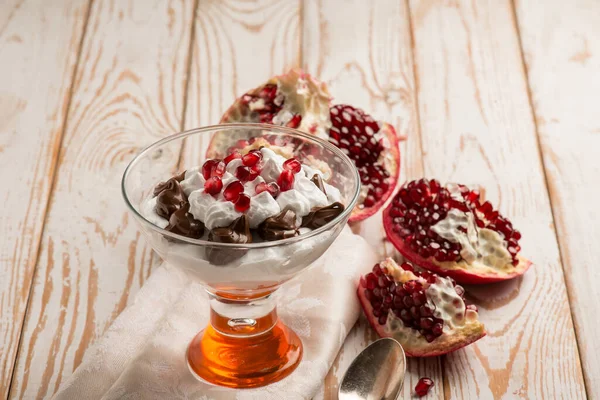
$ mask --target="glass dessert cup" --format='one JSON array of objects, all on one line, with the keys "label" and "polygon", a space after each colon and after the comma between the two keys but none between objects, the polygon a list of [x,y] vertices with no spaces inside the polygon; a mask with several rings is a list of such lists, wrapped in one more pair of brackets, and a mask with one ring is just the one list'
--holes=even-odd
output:
[{"label": "glass dessert cup", "polygon": [[[125,200],[146,239],[168,266],[184,270],[194,279],[202,283],[208,294],[211,308],[209,325],[192,339],[187,352],[187,362],[191,372],[198,378],[213,384],[236,388],[246,388],[262,386],[278,381],[289,375],[298,365],[302,357],[302,343],[299,337],[278,319],[273,293],[284,283],[304,271],[326,251],[344,227],[359,196],[360,180],[356,168],[340,149],[319,138],[290,128],[259,124],[228,124],[201,128],[172,135],[144,149],[128,166],[122,179],[122,192]],[[268,138],[272,143],[285,144],[303,164],[316,166],[315,159],[328,164],[330,171],[327,180],[339,189],[346,209],[327,224],[302,235],[282,240],[244,244],[219,243],[186,237],[161,229],[143,216],[141,206],[159,182],[167,180],[180,171],[204,164],[207,148],[214,152],[216,147],[226,149],[247,137]],[[183,153],[182,167],[177,168],[179,153]]]}]

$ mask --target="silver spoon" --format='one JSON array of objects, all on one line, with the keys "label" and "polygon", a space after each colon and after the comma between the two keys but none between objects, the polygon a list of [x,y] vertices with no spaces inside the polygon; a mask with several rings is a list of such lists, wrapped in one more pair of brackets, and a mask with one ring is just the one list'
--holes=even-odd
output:
[{"label": "silver spoon", "polygon": [[382,338],[372,343],[355,358],[344,375],[338,393],[338,400],[396,400],[403,386],[406,368],[406,360],[403,348],[396,340],[389,338]]}]

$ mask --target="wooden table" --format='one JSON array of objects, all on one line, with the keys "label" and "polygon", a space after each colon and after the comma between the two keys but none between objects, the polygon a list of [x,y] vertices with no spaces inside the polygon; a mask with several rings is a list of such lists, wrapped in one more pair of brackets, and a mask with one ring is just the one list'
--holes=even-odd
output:
[{"label": "wooden table", "polygon": [[[410,360],[403,398],[408,398],[419,376],[428,375],[437,383],[429,398],[511,399],[600,398],[600,318],[600,252],[596,243],[600,234],[599,192],[600,157],[600,4],[594,0],[471,0],[405,1],[259,0],[197,1],[97,0],[5,0],[0,3],[0,180],[2,184],[0,219],[0,398],[49,398],[80,363],[87,348],[94,343],[129,302],[159,261],[141,238],[120,197],[119,182],[125,166],[142,147],[176,131],[214,123],[238,94],[296,65],[328,82],[336,101],[355,104],[394,124],[407,139],[402,145],[402,179],[425,176],[486,186],[488,198],[499,206],[523,233],[523,252],[536,264],[523,278],[496,285],[468,288],[488,329],[488,336],[473,346],[441,358]],[[336,386],[353,356],[375,336],[362,320],[355,327],[326,380],[326,399],[335,399]],[[385,255],[394,255],[390,245],[384,242],[379,214],[357,228]]]}]

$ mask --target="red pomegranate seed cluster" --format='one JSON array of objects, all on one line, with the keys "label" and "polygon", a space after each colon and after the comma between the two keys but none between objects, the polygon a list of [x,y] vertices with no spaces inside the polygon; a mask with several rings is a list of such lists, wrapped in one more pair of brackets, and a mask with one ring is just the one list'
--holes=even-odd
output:
[{"label": "red pomegranate seed cluster", "polygon": [[385,149],[382,139],[378,139],[374,136],[380,129],[380,124],[369,115],[360,110],[347,105],[337,105],[330,108],[330,114],[332,125],[329,135],[329,141],[338,147],[353,160],[359,171],[362,185],[368,189],[367,195],[363,203],[363,207],[372,207],[388,191],[390,174],[383,165],[379,164],[379,157]]},{"label": "red pomegranate seed cluster", "polygon": [[409,183],[398,192],[393,201],[390,213],[394,223],[393,230],[402,237],[410,248],[424,258],[434,257],[438,262],[451,261],[457,262],[462,259],[460,252],[463,246],[443,238],[430,228],[446,217],[449,210],[455,208],[465,212],[472,212],[478,227],[491,229],[501,234],[505,239],[507,248],[513,259],[513,266],[518,264],[517,254],[521,250],[518,242],[521,237],[520,232],[514,229],[511,222],[499,214],[488,201],[481,203],[478,191],[469,189],[463,185],[459,185],[459,190],[463,200],[454,199],[448,189],[441,186],[437,180],[420,179]]},{"label": "red pomegranate seed cluster", "polygon": [[[395,282],[387,269],[376,264],[371,272],[364,277],[362,283],[365,289],[364,293],[373,308],[373,315],[378,318],[379,324],[385,325],[390,311],[403,321],[405,326],[419,331],[428,342],[432,342],[443,333],[443,320],[433,316],[434,310],[427,303],[427,298],[425,292],[427,285],[435,282],[436,278],[432,273],[415,271],[411,264],[404,263],[400,266],[405,270],[413,272],[417,276],[423,278],[428,282],[424,285],[420,280],[412,280],[402,283]],[[456,284],[455,288],[460,297],[464,297],[464,289]]]},{"label": "red pomegranate seed cluster", "polygon": [[434,385],[434,381],[427,377],[422,377],[418,382],[416,386],[415,387],[415,393],[420,397],[427,395],[430,390]]},{"label": "red pomegranate seed cluster", "polygon": [[[249,208],[251,199],[248,195],[244,194],[244,183],[252,181],[258,177],[262,169],[262,162],[263,156],[261,150],[252,150],[244,155],[234,149],[224,160],[216,159],[210,159],[205,162],[201,169],[206,181],[204,185],[205,192],[215,196],[219,194],[223,189],[222,177],[226,170],[226,165],[235,159],[241,159],[242,164],[236,168],[234,174],[238,181],[231,182],[223,191],[223,196],[226,200],[235,204],[235,209],[240,212],[244,212]],[[294,158],[290,158],[283,163],[283,169],[276,182],[261,182],[255,186],[256,195],[266,191],[275,198],[282,192],[292,189],[295,181],[294,175],[302,170],[302,165],[298,159]]]}]

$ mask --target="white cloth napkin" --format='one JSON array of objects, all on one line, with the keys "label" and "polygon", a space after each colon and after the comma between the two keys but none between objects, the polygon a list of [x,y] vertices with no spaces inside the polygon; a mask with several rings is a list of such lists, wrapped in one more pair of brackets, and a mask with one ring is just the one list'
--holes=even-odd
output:
[{"label": "white cloth napkin", "polygon": [[192,337],[208,323],[209,311],[208,298],[200,284],[193,282],[182,272],[175,268],[158,267],[136,296],[134,302],[117,317],[104,336],[86,353],[82,363],[62,385],[54,398],[59,400],[100,399],[240,399],[274,400],[289,399],[309,399],[317,395],[330,368],[349,331],[357,320],[360,308],[356,295],[356,286],[359,275],[368,272],[377,261],[375,252],[360,236],[354,235],[347,226],[327,252],[317,261],[315,266],[284,285],[277,293],[278,315],[301,337],[304,347],[304,355],[300,365],[290,376],[276,383],[262,388],[239,390],[217,387],[197,381],[189,372],[185,359],[186,348]]}]

